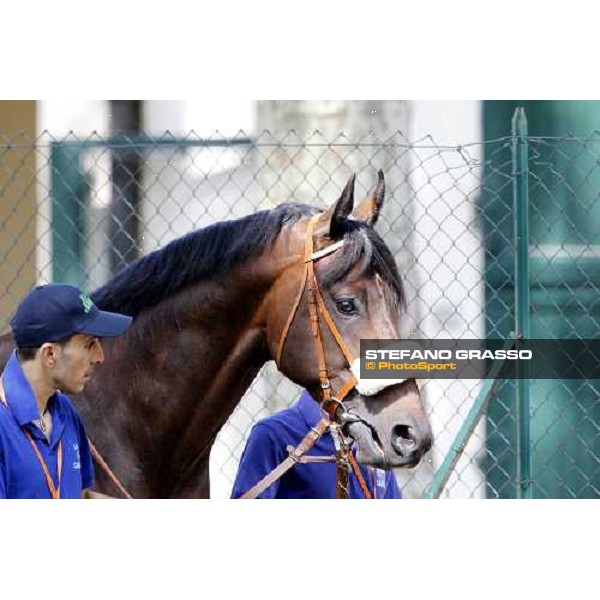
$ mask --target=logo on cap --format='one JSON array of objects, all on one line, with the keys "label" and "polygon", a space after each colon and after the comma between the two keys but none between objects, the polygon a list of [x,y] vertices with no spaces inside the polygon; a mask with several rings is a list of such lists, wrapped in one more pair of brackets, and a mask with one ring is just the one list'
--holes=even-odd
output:
[{"label": "logo on cap", "polygon": [[94,304],[92,300],[89,296],[89,295],[85,293],[81,293],[79,296],[80,300],[81,300],[84,311],[87,314],[94,306]]}]

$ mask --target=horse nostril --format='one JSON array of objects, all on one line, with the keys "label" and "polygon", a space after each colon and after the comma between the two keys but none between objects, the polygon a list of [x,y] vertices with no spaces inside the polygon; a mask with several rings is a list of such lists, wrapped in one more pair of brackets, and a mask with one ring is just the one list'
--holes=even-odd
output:
[{"label": "horse nostril", "polygon": [[422,445],[422,451],[424,455],[426,453],[432,448],[433,444],[433,440],[434,442],[433,436],[431,432],[429,432],[424,435],[421,445]]},{"label": "horse nostril", "polygon": [[402,455],[414,452],[417,448],[417,438],[413,428],[407,425],[401,424],[399,425],[395,425],[392,429],[392,443],[396,450]]}]

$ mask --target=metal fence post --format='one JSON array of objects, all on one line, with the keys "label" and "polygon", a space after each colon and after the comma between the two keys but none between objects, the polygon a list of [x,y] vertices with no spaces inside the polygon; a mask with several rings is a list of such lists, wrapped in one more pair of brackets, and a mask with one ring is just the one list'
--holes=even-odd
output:
[{"label": "metal fence post", "polygon": [[[518,107],[515,111],[512,121],[512,145],[513,183],[515,219],[515,318],[517,337],[528,340],[530,336],[529,259],[529,203],[528,180],[529,176],[528,153],[528,138],[527,123],[524,108]],[[522,365],[519,360],[517,367],[517,467],[517,498],[533,498],[530,417],[530,381],[527,377],[528,369],[526,364]]]},{"label": "metal fence post", "polygon": [[[430,486],[423,497],[429,499],[435,499],[439,498],[452,472],[462,455],[477,425],[488,406],[490,400],[496,392],[497,388],[501,381],[502,370],[506,362],[498,360],[494,364],[478,396],[472,406],[464,422],[456,436],[441,466],[436,473]],[[513,349],[516,343],[515,339],[507,339],[502,350],[507,351]]]}]

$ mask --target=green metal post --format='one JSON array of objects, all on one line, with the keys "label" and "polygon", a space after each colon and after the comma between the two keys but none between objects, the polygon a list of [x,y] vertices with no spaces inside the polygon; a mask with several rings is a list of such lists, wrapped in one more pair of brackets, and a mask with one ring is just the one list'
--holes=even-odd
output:
[{"label": "green metal post", "polygon": [[[501,372],[507,361],[498,360],[494,364],[479,394],[455,438],[444,460],[424,497],[428,499],[435,499],[439,498],[452,472],[463,453],[476,427],[501,381]],[[507,351],[513,349],[515,345],[515,339],[509,339],[504,342],[503,350]]]},{"label": "green metal post", "polygon": [[52,210],[51,217],[52,247],[52,281],[59,283],[69,283],[83,288],[85,279],[84,264],[85,209],[89,196],[89,184],[81,168],[81,149],[74,145],[64,145],[55,141],[51,146],[50,161]]},{"label": "green metal post", "polygon": [[[515,218],[515,317],[517,337],[529,340],[530,336],[529,259],[529,244],[528,139],[527,122],[524,109],[520,107],[515,110],[512,122],[512,147],[513,183]],[[533,498],[530,417],[530,381],[527,377],[528,373],[527,364],[523,365],[518,360],[517,373],[520,377],[516,379],[517,393],[517,498]]]}]

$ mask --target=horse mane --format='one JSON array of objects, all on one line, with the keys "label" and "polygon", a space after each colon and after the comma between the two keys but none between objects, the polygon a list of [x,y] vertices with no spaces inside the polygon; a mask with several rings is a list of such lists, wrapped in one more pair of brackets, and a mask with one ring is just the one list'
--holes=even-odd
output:
[{"label": "horse mane", "polygon": [[287,203],[270,210],[263,210],[236,220],[219,222],[183,236],[141,258],[122,270],[111,280],[94,292],[92,298],[99,308],[134,316],[157,305],[163,300],[176,294],[183,289],[200,281],[226,274],[234,267],[265,251],[274,241],[284,225],[293,223],[303,217],[319,211],[315,208],[305,204]]},{"label": "horse mane", "polygon": [[[292,224],[303,217],[315,214],[319,209],[306,204],[287,203],[270,210],[264,210],[236,220],[219,222],[181,237],[141,258],[121,271],[112,279],[93,293],[92,298],[100,309],[128,314],[134,317],[143,311],[148,310],[187,287],[200,281],[227,274],[234,267],[264,252],[276,239],[284,225]],[[342,278],[363,259],[362,270],[371,270],[380,274],[385,281],[404,302],[402,283],[394,259],[384,242],[373,229],[358,221],[348,220],[345,233],[347,241],[340,258],[326,275],[323,284],[329,285]]]}]

